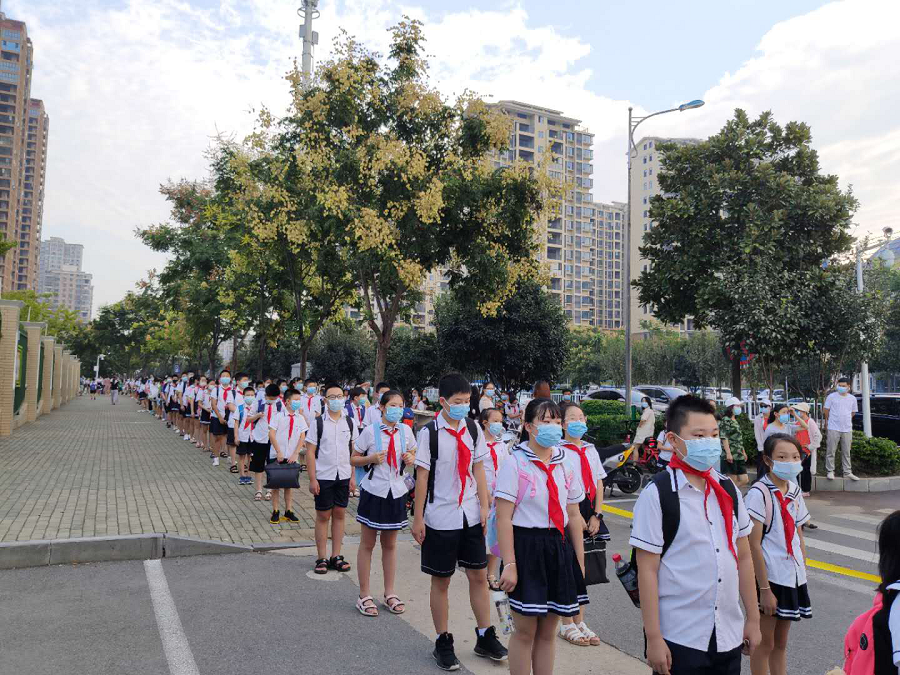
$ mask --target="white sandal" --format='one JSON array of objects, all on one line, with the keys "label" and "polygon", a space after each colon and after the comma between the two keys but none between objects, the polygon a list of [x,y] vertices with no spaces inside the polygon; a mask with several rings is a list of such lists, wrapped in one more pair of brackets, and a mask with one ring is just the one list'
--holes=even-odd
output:
[{"label": "white sandal", "polygon": [[378,610],[373,597],[371,596],[367,596],[365,597],[358,597],[356,603],[356,607],[361,614],[368,617],[378,617]]},{"label": "white sandal", "polygon": [[596,634],[591,630],[587,627],[584,621],[576,625],[584,637],[588,639],[591,646],[598,646],[603,643]]},{"label": "white sandal", "polygon": [[590,646],[589,640],[582,633],[576,624],[572,623],[573,624],[560,624],[558,633],[558,637],[576,646]]}]

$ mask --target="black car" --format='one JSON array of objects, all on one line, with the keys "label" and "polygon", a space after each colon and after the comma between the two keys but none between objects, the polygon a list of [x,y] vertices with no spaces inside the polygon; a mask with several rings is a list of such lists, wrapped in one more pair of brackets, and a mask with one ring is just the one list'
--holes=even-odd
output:
[{"label": "black car", "polygon": [[[887,438],[900,445],[900,394],[878,394],[870,396],[870,404],[872,427],[872,435],[876,437]],[[854,430],[863,431],[862,408],[861,397],[857,395],[858,407],[860,411],[854,414],[852,422]]]}]

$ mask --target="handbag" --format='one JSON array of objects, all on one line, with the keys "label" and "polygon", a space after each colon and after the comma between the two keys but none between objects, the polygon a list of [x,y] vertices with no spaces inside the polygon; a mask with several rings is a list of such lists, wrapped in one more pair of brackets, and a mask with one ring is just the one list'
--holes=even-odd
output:
[{"label": "handbag", "polygon": [[299,463],[282,463],[275,461],[266,464],[265,469],[267,482],[265,486],[266,489],[296,489],[300,487],[299,482],[299,476],[301,468]]},{"label": "handbag", "polygon": [[609,583],[606,572],[607,565],[606,558],[607,542],[595,537],[586,537],[584,540],[584,565],[585,569],[584,576],[585,585],[592,585]]}]

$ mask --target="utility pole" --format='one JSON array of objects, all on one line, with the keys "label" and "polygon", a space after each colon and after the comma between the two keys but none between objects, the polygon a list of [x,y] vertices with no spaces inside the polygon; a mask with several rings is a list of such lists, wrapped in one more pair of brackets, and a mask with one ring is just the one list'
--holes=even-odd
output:
[{"label": "utility pole", "polygon": [[319,0],[302,0],[302,5],[298,10],[298,14],[305,20],[300,29],[300,37],[303,43],[302,60],[302,69],[304,80],[304,87],[308,87],[312,77],[313,46],[318,45],[319,39],[318,32],[312,30],[313,20],[319,17],[320,13],[317,8]]}]

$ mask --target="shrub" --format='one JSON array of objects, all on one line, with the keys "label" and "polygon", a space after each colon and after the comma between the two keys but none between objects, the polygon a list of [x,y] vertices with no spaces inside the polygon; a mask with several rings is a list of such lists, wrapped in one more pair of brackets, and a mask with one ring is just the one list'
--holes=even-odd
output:
[{"label": "shrub", "polygon": [[757,444],[752,419],[746,415],[737,416],[737,420],[742,433],[743,441],[743,448],[748,458],[748,466],[755,462],[758,453],[757,448]]},{"label": "shrub", "polygon": [[602,414],[591,414],[586,416],[589,429],[590,440],[598,447],[602,447],[624,442],[626,434],[626,424],[629,422],[623,414],[616,415]]},{"label": "shrub", "polygon": [[624,417],[625,413],[625,408],[624,401],[600,400],[586,399],[581,402],[581,406],[586,416],[597,415],[620,415]]},{"label": "shrub", "polygon": [[855,471],[872,476],[900,475],[900,449],[893,441],[883,438],[866,438],[862,432],[854,432],[851,447],[851,458]]}]

